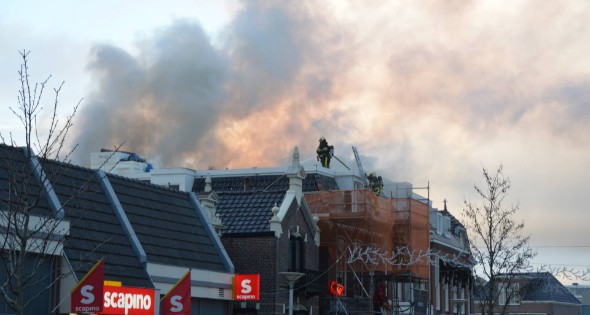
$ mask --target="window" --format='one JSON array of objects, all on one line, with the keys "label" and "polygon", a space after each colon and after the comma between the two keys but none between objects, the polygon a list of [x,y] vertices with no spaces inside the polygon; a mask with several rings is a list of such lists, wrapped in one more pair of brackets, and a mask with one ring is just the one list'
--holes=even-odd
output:
[{"label": "window", "polygon": [[290,241],[290,271],[299,271],[305,269],[305,240],[300,236],[297,237],[292,235]]},{"label": "window", "polygon": [[412,283],[406,282],[398,282],[397,285],[396,291],[394,295],[396,299],[400,302],[409,302],[413,301],[413,296]]},{"label": "window", "polygon": [[500,292],[499,297],[499,305],[516,305],[520,304],[520,300],[519,285],[518,283],[503,283],[499,284],[499,288]]},{"label": "window", "polygon": [[443,220],[442,233],[445,237],[449,238],[450,237],[451,225],[451,221],[450,217],[446,216],[443,216]]}]

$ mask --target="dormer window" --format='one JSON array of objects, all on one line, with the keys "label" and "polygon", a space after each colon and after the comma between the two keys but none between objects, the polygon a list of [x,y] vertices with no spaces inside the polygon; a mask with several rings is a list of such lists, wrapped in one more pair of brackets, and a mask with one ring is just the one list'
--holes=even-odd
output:
[{"label": "dormer window", "polygon": [[442,225],[443,225],[442,228],[443,235],[448,238],[450,237],[451,227],[451,221],[450,217],[446,216],[443,216]]},{"label": "dormer window", "polygon": [[443,213],[439,212],[432,213],[431,211],[431,224],[433,228],[435,233],[438,235],[442,235],[448,238],[450,238],[452,233],[451,228],[451,218]]}]

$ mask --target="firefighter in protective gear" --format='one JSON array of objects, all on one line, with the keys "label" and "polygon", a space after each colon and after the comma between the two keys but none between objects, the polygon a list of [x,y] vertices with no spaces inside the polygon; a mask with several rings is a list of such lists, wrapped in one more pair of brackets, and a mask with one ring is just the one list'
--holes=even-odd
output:
[{"label": "firefighter in protective gear", "polygon": [[317,149],[316,150],[317,156],[317,160],[321,162],[322,166],[326,168],[329,168],[331,158],[333,154],[333,150],[334,150],[333,146],[328,145],[328,143],[325,137],[320,137],[319,141],[319,145]]},{"label": "firefighter in protective gear", "polygon": [[365,174],[369,182],[369,187],[372,191],[378,195],[380,195],[381,192],[383,187],[383,181],[381,176],[377,176],[375,172],[374,171],[367,175]]},{"label": "firefighter in protective gear", "polygon": [[373,298],[373,310],[374,314],[378,314],[380,315],[387,314],[391,312],[391,307],[388,301],[385,289],[385,280],[378,280],[377,285]]}]

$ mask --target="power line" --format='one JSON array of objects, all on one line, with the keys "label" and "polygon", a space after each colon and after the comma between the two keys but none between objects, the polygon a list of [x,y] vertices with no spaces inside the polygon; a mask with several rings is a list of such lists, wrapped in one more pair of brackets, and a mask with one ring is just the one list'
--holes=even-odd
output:
[{"label": "power line", "polygon": [[530,245],[530,247],[541,248],[590,248],[590,245]]},{"label": "power line", "polygon": [[583,265],[569,264],[551,263],[532,262],[531,262],[532,265],[545,265],[560,266],[577,267],[579,267],[590,268],[590,265]]}]

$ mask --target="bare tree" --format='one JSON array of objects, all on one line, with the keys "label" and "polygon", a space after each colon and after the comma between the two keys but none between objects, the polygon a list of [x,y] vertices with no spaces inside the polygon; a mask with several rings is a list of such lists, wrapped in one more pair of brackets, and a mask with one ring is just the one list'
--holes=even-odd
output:
[{"label": "bare tree", "polygon": [[70,224],[64,220],[63,202],[52,204],[55,196],[49,185],[52,176],[57,176],[59,172],[44,173],[39,161],[45,159],[69,163],[73,149],[65,150],[66,138],[73,124],[73,119],[81,101],[74,106],[70,114],[61,122],[58,113],[59,96],[63,83],[53,90],[53,97],[50,102],[50,119],[42,119],[45,92],[50,77],[39,83],[32,83],[29,76],[28,51],[21,51],[22,63],[18,72],[20,84],[18,96],[18,106],[10,108],[15,117],[19,119],[24,129],[24,146],[14,149],[18,145],[11,132],[8,138],[0,134],[1,145],[6,145],[0,157],[0,242],[1,246],[0,267],[5,276],[0,278],[0,298],[17,314],[25,314],[27,307],[35,303],[35,299],[49,289],[56,280],[56,276],[46,272],[62,254],[64,239]]},{"label": "bare tree", "polygon": [[514,217],[519,209],[518,205],[505,207],[504,202],[511,186],[508,178],[503,175],[503,166],[499,165],[495,173],[490,173],[484,166],[483,173],[485,181],[485,187],[481,187],[475,184],[474,188],[481,200],[478,204],[464,199],[464,207],[462,211],[463,224],[470,234],[469,243],[478,270],[486,281],[476,281],[474,290],[479,298],[482,314],[494,314],[494,309],[500,310],[501,314],[505,314],[507,310],[507,303],[499,306],[498,299],[501,293],[512,293],[511,286],[515,283],[517,274],[524,271],[531,271],[530,261],[536,254],[529,246],[530,236],[524,234],[524,222],[518,222]]}]

